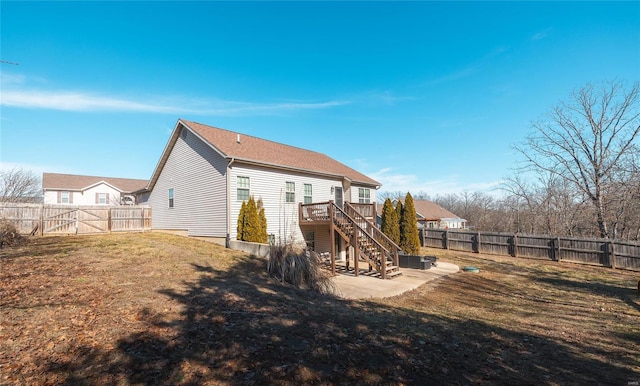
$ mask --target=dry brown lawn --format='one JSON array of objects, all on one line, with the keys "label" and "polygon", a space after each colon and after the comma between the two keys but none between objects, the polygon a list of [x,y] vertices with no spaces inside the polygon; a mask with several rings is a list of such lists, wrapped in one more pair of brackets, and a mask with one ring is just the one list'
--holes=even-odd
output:
[{"label": "dry brown lawn", "polygon": [[480,273],[459,272],[396,297],[363,301],[350,301],[293,288],[266,277],[264,261],[202,241],[163,234],[150,233],[35,238],[23,247],[0,250],[0,384],[190,385],[203,384],[430,384],[633,385],[640,382],[640,299],[636,288],[640,273],[569,264],[428,250],[422,252],[439,256],[442,261],[480,267]]}]

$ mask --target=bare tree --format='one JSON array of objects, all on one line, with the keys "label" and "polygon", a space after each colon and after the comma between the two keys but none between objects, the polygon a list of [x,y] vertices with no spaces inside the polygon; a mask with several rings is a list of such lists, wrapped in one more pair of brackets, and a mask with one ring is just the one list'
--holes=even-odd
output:
[{"label": "bare tree", "polygon": [[0,171],[0,201],[5,202],[25,202],[37,200],[42,194],[42,187],[40,178],[31,171],[16,167],[7,171]]},{"label": "bare tree", "polygon": [[432,200],[430,195],[426,192],[424,190],[420,190],[419,192],[414,195],[413,196],[414,200],[423,200],[430,201]]},{"label": "bare tree", "polygon": [[384,203],[384,202],[387,198],[391,200],[391,201],[404,199],[407,192],[397,191],[384,191],[376,193],[378,203]]},{"label": "bare tree", "polygon": [[547,114],[546,119],[533,123],[533,134],[521,145],[515,147],[525,158],[527,165],[531,170],[544,171],[561,178],[580,190],[587,198],[595,212],[595,218],[600,236],[606,238],[615,236],[610,233],[611,209],[616,184],[623,184],[632,177],[632,171],[636,167],[638,147],[636,142],[640,131],[640,83],[636,82],[630,85],[622,81],[611,81],[596,85],[589,84],[573,93],[569,102],[561,102]]}]

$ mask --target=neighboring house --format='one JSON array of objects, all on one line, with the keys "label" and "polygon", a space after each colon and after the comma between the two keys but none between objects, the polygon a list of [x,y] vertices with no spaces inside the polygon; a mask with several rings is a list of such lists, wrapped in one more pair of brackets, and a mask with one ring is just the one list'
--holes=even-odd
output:
[{"label": "neighboring house", "polygon": [[450,212],[434,202],[425,200],[412,200],[416,208],[416,215],[418,218],[418,226],[422,228],[433,229],[463,229],[467,227],[467,221]]},{"label": "neighboring house", "polygon": [[[466,229],[466,220],[461,218],[431,201],[425,200],[414,200],[414,203],[418,225],[418,229]],[[380,218],[382,209],[382,205],[378,205],[378,217]],[[395,199],[393,202],[394,206],[397,205]],[[404,205],[404,200],[400,200],[401,201]]]},{"label": "neighboring house", "polygon": [[50,173],[43,173],[42,182],[45,204],[101,205],[128,205],[136,203],[136,196],[141,189],[144,189],[148,182],[147,180],[104,177],[77,175]]},{"label": "neighboring house", "polygon": [[[380,183],[324,154],[185,120],[178,120],[147,187],[148,201],[153,210],[152,225],[153,230],[166,230],[193,236],[209,237],[222,244],[236,239],[238,216],[242,203],[251,196],[262,202],[267,220],[267,232],[271,242],[305,244],[319,252],[336,252],[342,256],[346,253],[349,235],[344,232],[341,238],[331,233],[328,214],[351,203],[374,208]],[[307,216],[312,212],[327,214],[321,221]]]}]

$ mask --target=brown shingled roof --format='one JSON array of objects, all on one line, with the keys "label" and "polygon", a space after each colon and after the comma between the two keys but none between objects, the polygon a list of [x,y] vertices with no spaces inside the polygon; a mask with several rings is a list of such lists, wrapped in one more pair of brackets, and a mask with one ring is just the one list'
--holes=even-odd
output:
[{"label": "brown shingled roof", "polygon": [[437,204],[433,202],[425,200],[414,200],[414,205],[419,218],[423,218],[426,220],[438,220],[444,218],[458,218],[460,217],[447,210],[441,207]]},{"label": "brown shingled roof", "polygon": [[61,190],[65,189],[72,190],[81,190],[97,183],[103,181],[125,193],[130,193],[145,188],[148,182],[147,180],[119,178],[64,174],[51,173],[43,173],[42,184],[44,190]]},{"label": "brown shingled roof", "polygon": [[316,173],[343,176],[355,182],[376,185],[380,185],[380,183],[324,154],[263,139],[201,124],[181,119],[180,122],[192,130],[225,156],[240,161],[250,162],[311,172]]},{"label": "brown shingled roof", "polygon": [[[460,218],[460,217],[447,210],[443,208],[437,204],[431,201],[425,200],[414,200],[414,206],[416,210],[417,214],[419,220],[425,219],[426,220],[438,220],[444,218]],[[382,215],[383,205],[377,205],[377,211],[379,215]],[[404,205],[404,199],[400,200]]]}]

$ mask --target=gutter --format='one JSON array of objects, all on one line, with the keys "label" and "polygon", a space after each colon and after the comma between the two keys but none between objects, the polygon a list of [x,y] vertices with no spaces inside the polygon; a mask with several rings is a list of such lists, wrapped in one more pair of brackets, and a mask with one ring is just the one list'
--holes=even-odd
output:
[{"label": "gutter", "polygon": [[225,246],[226,248],[230,248],[231,219],[231,192],[230,185],[231,177],[230,173],[232,165],[235,161],[235,158],[232,157],[229,162],[227,166],[226,185],[226,210],[227,218],[226,220],[227,224],[227,228]]}]

